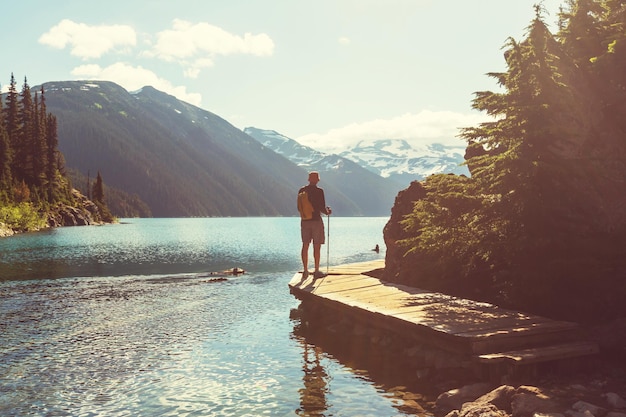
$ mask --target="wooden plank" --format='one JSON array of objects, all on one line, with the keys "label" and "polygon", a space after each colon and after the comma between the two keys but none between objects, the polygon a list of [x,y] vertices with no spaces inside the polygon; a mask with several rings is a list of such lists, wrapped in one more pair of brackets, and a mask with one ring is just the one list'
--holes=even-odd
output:
[{"label": "wooden plank", "polygon": [[299,287],[320,296],[330,296],[334,299],[345,300],[349,306],[351,300],[358,300],[361,307],[365,301],[369,303],[368,310],[395,316],[404,320],[431,327],[446,333],[457,334],[466,334],[474,331],[478,331],[484,334],[486,329],[498,329],[516,327],[529,321],[531,317],[505,310],[499,310],[494,306],[484,303],[474,303],[467,300],[460,300],[443,294],[420,291],[413,294],[408,294],[393,286],[387,286],[381,285],[379,280],[367,277],[356,281],[337,276],[332,278],[328,277],[317,280],[306,281]]},{"label": "wooden plank", "polygon": [[384,267],[384,260],[379,260],[369,261],[347,264],[339,265],[330,267],[328,273],[334,275],[346,275],[351,274],[360,275],[367,271],[379,269]]},{"label": "wooden plank", "polygon": [[599,350],[597,344],[589,342],[574,342],[572,343],[560,344],[513,351],[479,355],[476,359],[479,363],[490,364],[498,363],[507,361],[518,365],[525,364],[529,364],[554,360],[597,354]]},{"label": "wooden plank", "polygon": [[[388,283],[362,273],[384,267],[384,260],[334,266],[328,276],[316,279],[311,276],[303,281],[301,273],[296,273],[288,285],[294,295],[326,303],[330,306],[370,321],[376,322],[379,326],[424,338],[436,345],[454,350],[465,349],[468,355],[477,354],[486,355],[495,352],[516,352],[534,345],[556,344],[573,341],[578,337],[578,326],[574,323],[551,320],[543,317],[500,308],[492,304],[457,298],[443,294],[398,284]],[[567,348],[553,350],[557,354],[567,354]],[[496,361],[501,356],[485,357],[484,360]],[[543,357],[550,356],[544,353]]]},{"label": "wooden plank", "polygon": [[536,315],[533,319],[514,327],[504,328],[505,329],[484,328],[457,334],[459,337],[481,338],[485,339],[487,338],[513,336],[521,334],[542,333],[578,329],[578,325],[575,323],[552,320],[537,316]]},{"label": "wooden plank", "polygon": [[464,303],[459,303],[456,299],[449,302],[427,305],[418,310],[413,309],[409,311],[395,314],[409,320],[424,323],[447,333],[464,336],[474,332],[481,332],[476,335],[489,331],[515,328],[548,321],[548,319],[542,317],[525,315],[500,309],[495,306],[486,307],[482,306],[469,307]]},{"label": "wooden plank", "polygon": [[379,283],[373,278],[369,278],[369,280],[361,280],[356,282],[349,280],[344,280],[326,281],[320,280],[319,284],[316,288],[317,290],[317,294],[324,294],[349,290],[354,290],[364,288],[375,288],[380,287]]}]

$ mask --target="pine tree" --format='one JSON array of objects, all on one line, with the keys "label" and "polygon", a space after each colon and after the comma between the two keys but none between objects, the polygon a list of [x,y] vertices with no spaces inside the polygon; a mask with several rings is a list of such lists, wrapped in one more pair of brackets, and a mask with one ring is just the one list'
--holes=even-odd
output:
[{"label": "pine tree", "polygon": [[478,217],[483,220],[477,223],[476,234],[483,237],[472,251],[485,253],[493,276],[493,287],[509,288],[501,293],[515,293],[515,298],[530,300],[538,294],[548,294],[544,287],[558,281],[556,275],[553,281],[546,280],[542,272],[551,271],[551,263],[569,251],[572,241],[568,240],[588,214],[585,210],[584,198],[575,185],[582,174],[577,169],[581,156],[571,150],[585,141],[589,130],[588,102],[584,97],[589,92],[585,76],[564,51],[562,46],[547,28],[541,16],[542,10],[537,5],[535,19],[531,22],[524,41],[508,40],[505,56],[507,72],[488,74],[497,79],[504,92],[478,92],[472,106],[493,116],[494,120],[472,128],[463,129],[461,136],[469,141],[466,157],[478,195],[485,195]]},{"label": "pine tree", "polygon": [[[605,115],[613,120],[619,126],[622,131],[626,131],[626,121],[623,116],[625,110],[626,80],[626,3],[622,0],[580,1],[573,6],[571,14],[564,14],[562,18],[564,22],[561,36],[569,54],[576,57],[577,64],[581,66],[590,66],[590,71],[600,106]],[[597,36],[593,37],[593,48],[579,48],[580,38],[587,32],[597,32]],[[580,28],[586,28],[581,22],[578,16],[586,13],[596,18],[588,25],[594,25],[594,30]],[[580,5],[590,3],[589,12]]]},{"label": "pine tree", "polygon": [[[521,43],[509,38],[505,46],[506,71],[488,74],[498,81],[503,90],[477,92],[472,107],[493,116],[493,120],[462,130],[461,137],[467,140],[466,159],[472,177],[432,176],[421,182],[420,197],[402,224],[407,235],[398,244],[406,250],[402,265],[409,265],[399,280],[420,286],[424,283],[437,290],[457,292],[459,287],[466,290],[463,296],[486,296],[487,300],[513,307],[528,309],[540,314],[563,315],[565,311],[581,320],[590,312],[597,318],[622,313],[624,292],[621,272],[625,266],[626,224],[623,219],[626,164],[626,0],[570,0],[570,10],[561,12],[560,31],[555,37],[544,24],[541,6],[536,6],[536,14]],[[602,302],[588,304],[588,293],[602,294]]]},{"label": "pine tree", "polygon": [[[6,107],[0,100],[0,201],[14,207],[17,212],[24,210],[43,213],[56,208],[57,203],[73,205],[77,204],[65,169],[65,160],[58,148],[57,119],[47,111],[44,85],[34,96],[25,76],[21,92],[17,93],[15,78],[11,73],[11,81],[6,98]],[[97,203],[100,213],[94,213],[99,220],[110,221],[115,220],[104,203],[103,185],[100,178],[100,199]],[[32,228],[42,227],[46,220],[42,218],[32,224]]]},{"label": "pine tree", "polygon": [[105,200],[104,195],[104,191],[102,178],[100,172],[98,171],[96,180],[93,187],[93,198],[94,202],[98,202],[99,203],[104,204]]},{"label": "pine tree", "polygon": [[31,141],[31,150],[33,170],[33,185],[36,187],[42,187],[45,179],[45,173],[46,163],[45,159],[47,155],[46,150],[46,120],[43,108],[40,104],[39,94],[36,92],[34,96],[33,109],[33,129]]},{"label": "pine tree", "polygon": [[3,110],[2,99],[0,102],[0,202],[7,202],[11,196],[12,192],[12,187],[11,162],[12,152],[10,146],[9,138],[6,130],[4,117],[1,117],[3,114]]},{"label": "pine tree", "polygon": [[12,170],[13,179],[19,175],[18,162],[16,162],[17,154],[21,144],[19,140],[18,100],[18,96],[15,79],[12,73],[6,99],[6,106],[3,110],[4,116],[5,126],[9,142],[9,146],[11,150],[10,154],[11,172]]},{"label": "pine tree", "polygon": [[601,54],[605,48],[603,45],[605,38],[607,29],[602,22],[607,10],[601,3],[596,0],[569,0],[567,10],[561,9],[559,16],[559,32],[556,36],[560,39],[565,51],[575,60],[577,64],[588,68],[591,64],[589,58],[597,56]]},{"label": "pine tree", "polygon": [[480,184],[484,192],[498,196],[501,216],[511,219],[520,233],[538,235],[544,234],[546,227],[555,227],[553,219],[564,213],[556,213],[562,206],[561,202],[553,202],[558,179],[563,177],[568,167],[562,163],[571,143],[580,141],[580,128],[577,121],[584,121],[584,107],[577,104],[577,92],[571,89],[567,81],[579,77],[578,71],[567,58],[559,45],[545,25],[537,8],[537,15],[529,27],[527,37],[521,44],[510,38],[505,56],[508,68],[507,73],[491,73],[505,89],[505,93],[478,92],[472,107],[497,117],[496,121],[481,124],[478,128],[463,129],[462,135],[468,142],[468,164],[472,170],[472,175]]},{"label": "pine tree", "polygon": [[93,187],[93,200],[100,212],[101,220],[106,222],[110,222],[114,220],[114,218],[105,202],[104,186],[102,178],[100,172],[98,171],[96,180]]},{"label": "pine tree", "polygon": [[57,126],[57,118],[51,114],[48,114],[46,120],[47,129],[46,130],[46,151],[47,155],[46,160],[46,179],[48,191],[47,192],[48,202],[54,202],[54,192],[56,184],[56,178],[59,171],[59,153],[57,149],[58,145]]},{"label": "pine tree", "polygon": [[14,169],[18,180],[24,180],[29,187],[35,183],[34,177],[35,177],[32,151],[35,126],[33,101],[29,85],[25,77],[20,96],[20,100],[18,110],[18,118],[19,126],[17,142],[15,149]]}]

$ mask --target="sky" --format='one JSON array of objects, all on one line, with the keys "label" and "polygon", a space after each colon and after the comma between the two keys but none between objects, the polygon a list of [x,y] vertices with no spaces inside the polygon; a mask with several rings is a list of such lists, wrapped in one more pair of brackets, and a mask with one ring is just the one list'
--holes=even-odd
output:
[{"label": "sky", "polygon": [[533,4],[542,3],[546,23],[554,29],[561,0],[115,0],[22,0],[2,2],[3,53],[0,62],[0,87],[5,91],[13,72],[20,90],[25,77],[31,87],[47,82],[73,80],[103,80],[115,82],[131,92],[149,85],[218,115],[240,129],[251,127],[274,130],[320,151],[332,152],[347,148],[361,140],[404,139],[416,146],[434,142],[462,146],[466,144],[457,137],[459,128],[473,126],[486,118],[470,107],[474,92],[485,90],[498,91],[498,85],[486,73],[506,70],[502,50],[508,38],[522,40],[535,14]]}]

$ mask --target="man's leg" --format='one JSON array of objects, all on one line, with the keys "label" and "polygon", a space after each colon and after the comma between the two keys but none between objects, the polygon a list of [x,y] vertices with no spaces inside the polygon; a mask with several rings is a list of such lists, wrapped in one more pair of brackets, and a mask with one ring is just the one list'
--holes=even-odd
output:
[{"label": "man's leg", "polygon": [[320,269],[320,258],[321,248],[321,244],[316,244],[314,243],[313,247],[313,251],[315,267],[315,272],[318,272]]},{"label": "man's leg", "polygon": [[308,255],[309,243],[311,242],[303,242],[301,251],[301,255],[303,267],[303,273],[307,273],[308,271]]}]

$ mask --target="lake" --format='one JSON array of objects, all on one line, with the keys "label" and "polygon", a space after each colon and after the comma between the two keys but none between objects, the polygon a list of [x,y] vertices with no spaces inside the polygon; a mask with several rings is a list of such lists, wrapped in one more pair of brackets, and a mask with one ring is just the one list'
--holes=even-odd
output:
[{"label": "lake", "polygon": [[[289,416],[293,415],[360,416],[411,416],[390,387],[372,379],[366,369],[355,369],[296,332],[298,321],[292,314],[300,302],[290,294],[287,284],[295,272],[301,269],[300,256],[299,218],[188,218],[182,219],[124,219],[113,225],[62,228],[0,239],[0,416]],[[330,245],[322,247],[322,266],[384,258],[383,228],[388,218],[330,218]],[[247,273],[219,280],[211,273],[235,267],[243,268]],[[379,254],[371,250],[378,243],[382,249]]]}]

